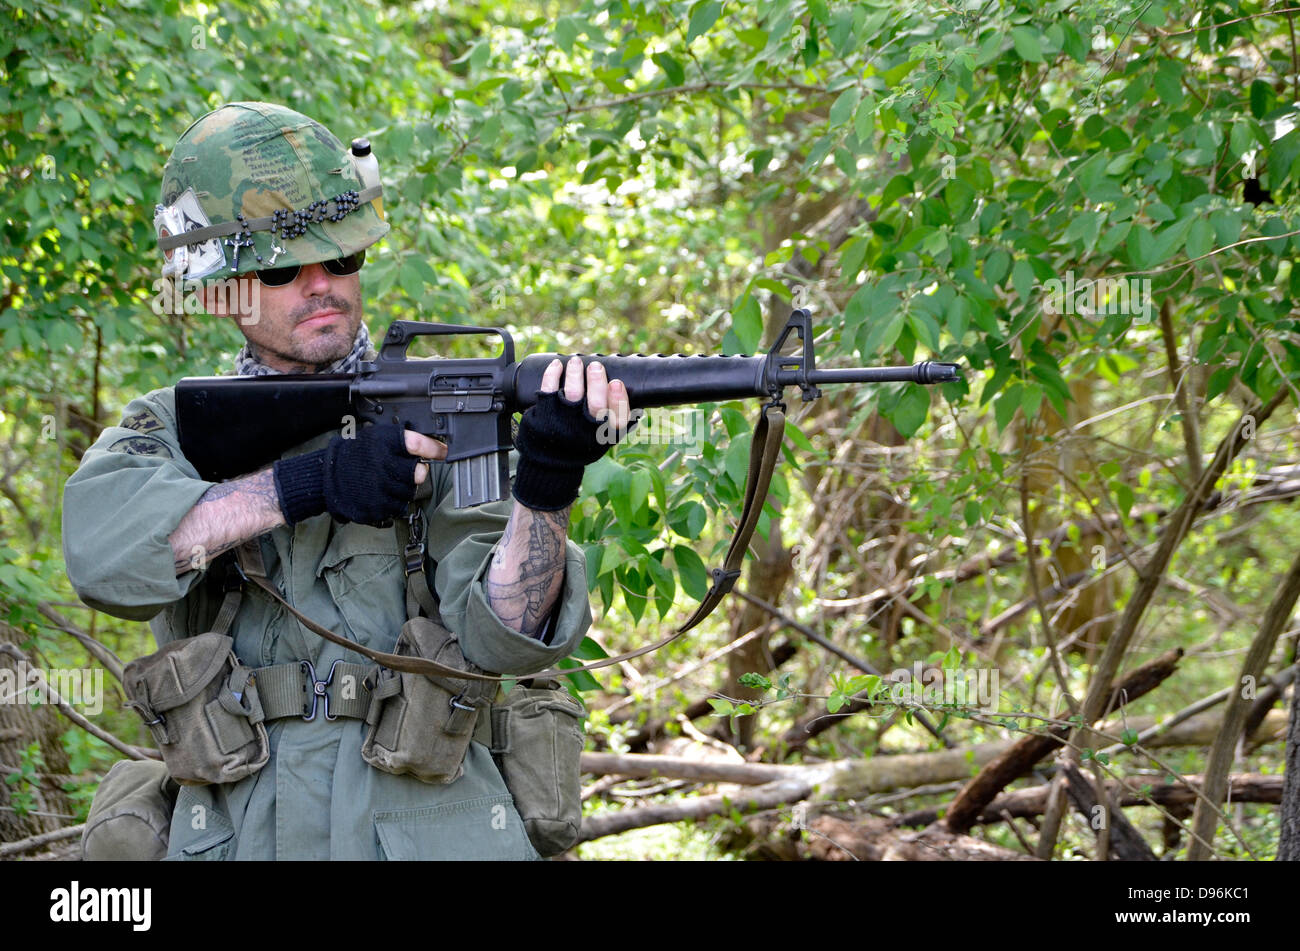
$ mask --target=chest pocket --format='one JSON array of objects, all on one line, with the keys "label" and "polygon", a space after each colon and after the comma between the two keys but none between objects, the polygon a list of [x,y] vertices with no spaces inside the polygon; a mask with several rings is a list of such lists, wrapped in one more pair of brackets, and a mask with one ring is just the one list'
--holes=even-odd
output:
[{"label": "chest pocket", "polygon": [[327,582],[331,596],[348,628],[348,635],[358,642],[379,650],[391,650],[406,619],[405,598],[405,578],[398,552],[394,530],[350,523],[337,526],[318,568],[318,576]]}]

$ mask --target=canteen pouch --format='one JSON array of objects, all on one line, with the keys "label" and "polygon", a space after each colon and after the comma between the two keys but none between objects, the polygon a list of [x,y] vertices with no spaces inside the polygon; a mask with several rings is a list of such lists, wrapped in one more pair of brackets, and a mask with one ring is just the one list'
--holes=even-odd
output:
[{"label": "canteen pouch", "polygon": [[171,778],[164,763],[153,760],[123,760],[114,764],[96,790],[81,839],[82,859],[86,861],[155,861],[165,858],[168,848],[170,827],[179,787]]},{"label": "canteen pouch", "polygon": [[584,705],[554,681],[540,681],[530,688],[517,684],[492,709],[493,752],[505,782],[514,799],[532,844],[542,856],[556,855],[572,846],[578,837],[581,825],[580,757],[584,744],[583,722],[586,714]]},{"label": "canteen pouch", "polygon": [[[487,695],[497,687],[491,682],[426,676],[376,667],[365,681],[371,692],[371,702],[366,719],[369,726],[361,751],[363,760],[376,769],[398,775],[409,774],[429,784],[448,784],[462,776],[463,762],[481,708],[485,706]],[[458,670],[480,673],[480,669],[464,658],[458,639],[438,621],[420,615],[405,622],[394,649],[395,654],[425,658]]]},{"label": "canteen pouch", "polygon": [[181,785],[234,782],[260,770],[269,760],[269,745],[263,712],[250,669],[243,666],[233,652],[233,639],[215,632],[210,632],[172,642],[156,652],[126,665],[123,686],[130,699],[126,705],[136,710],[150,728],[172,778]]}]

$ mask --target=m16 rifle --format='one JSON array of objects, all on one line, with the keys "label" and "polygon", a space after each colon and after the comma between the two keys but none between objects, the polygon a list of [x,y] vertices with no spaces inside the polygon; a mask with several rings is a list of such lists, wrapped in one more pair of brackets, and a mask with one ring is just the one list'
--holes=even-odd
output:
[{"label": "m16 rifle", "polygon": [[[279,458],[285,451],[317,435],[352,422],[395,423],[447,443],[447,462],[453,466],[454,503],[458,509],[508,497],[508,453],[512,446],[510,416],[535,404],[544,370],[560,354],[534,354],[516,362],[512,337],[503,329],[398,320],[387,329],[375,361],[364,363],[356,374],[292,374],[251,377],[182,378],[175,389],[181,450],[203,479],[217,481],[249,473]],[[810,313],[805,309],[795,310],[769,352],[755,356],[673,355],[581,355],[584,362],[601,361],[610,380],[623,380],[633,410],[762,396],[779,405],[784,388],[797,385],[805,402],[818,398],[823,384],[902,382],[933,384],[958,380],[958,365],[930,361],[902,367],[820,369],[815,366]],[[406,350],[417,336],[498,335],[504,346],[499,356],[479,359],[408,359]],[[798,353],[782,354],[792,333],[799,337]]]}]

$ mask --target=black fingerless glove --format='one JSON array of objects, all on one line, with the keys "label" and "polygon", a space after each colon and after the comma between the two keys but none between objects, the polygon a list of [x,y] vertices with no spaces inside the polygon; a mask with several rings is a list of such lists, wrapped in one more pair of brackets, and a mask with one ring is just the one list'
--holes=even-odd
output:
[{"label": "black fingerless glove", "polygon": [[341,521],[376,525],[401,515],[414,496],[416,488],[414,477],[418,460],[409,454],[405,445],[405,430],[396,424],[379,424],[364,428],[353,438],[334,437],[325,449],[278,461],[273,465],[274,481],[281,510],[290,526],[325,511]]},{"label": "black fingerless glove", "polygon": [[541,511],[556,511],[571,505],[577,498],[585,467],[601,458],[615,442],[616,432],[612,422],[606,423],[593,417],[587,410],[585,399],[571,403],[557,392],[539,394],[537,403],[522,415],[514,444],[520,455],[513,488],[513,496],[528,508]]}]

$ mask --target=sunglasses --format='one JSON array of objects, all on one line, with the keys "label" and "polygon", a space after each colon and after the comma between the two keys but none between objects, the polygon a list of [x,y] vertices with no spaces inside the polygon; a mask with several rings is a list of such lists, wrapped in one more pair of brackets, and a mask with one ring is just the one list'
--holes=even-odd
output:
[{"label": "sunglasses", "polygon": [[[259,280],[264,286],[277,287],[289,285],[297,279],[301,270],[301,265],[288,266],[260,269],[255,272]],[[320,262],[327,273],[336,276],[345,276],[357,273],[361,268],[365,259],[364,249],[353,254],[337,259]]]}]

